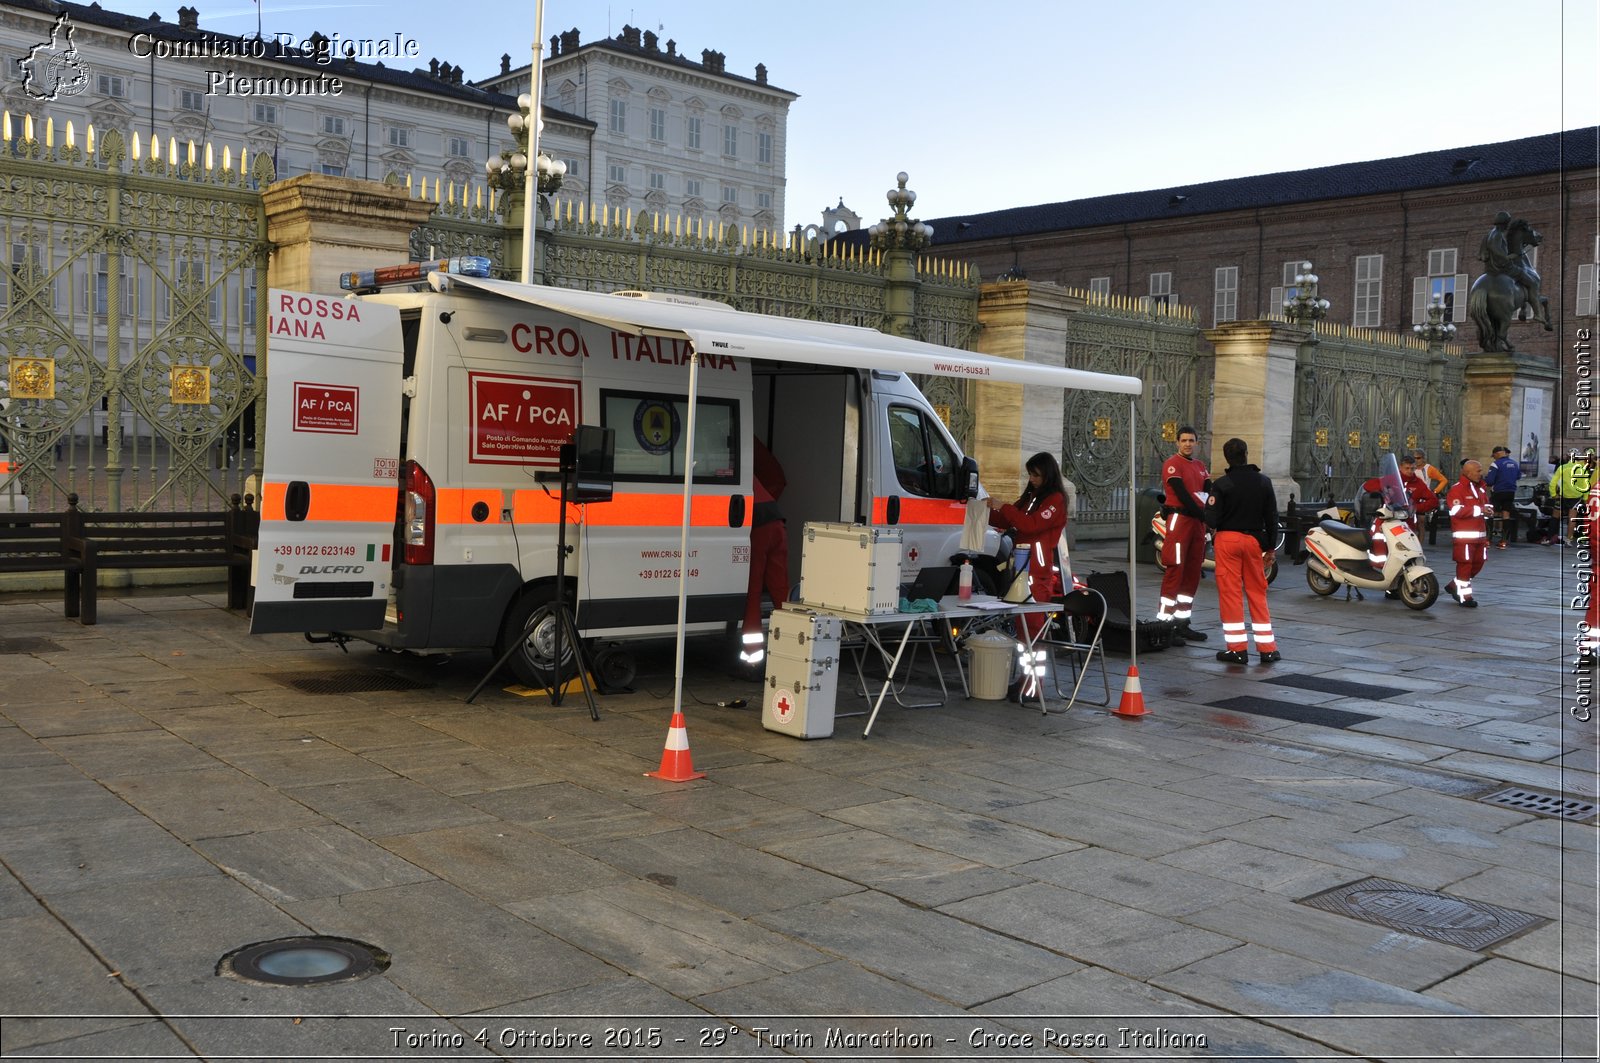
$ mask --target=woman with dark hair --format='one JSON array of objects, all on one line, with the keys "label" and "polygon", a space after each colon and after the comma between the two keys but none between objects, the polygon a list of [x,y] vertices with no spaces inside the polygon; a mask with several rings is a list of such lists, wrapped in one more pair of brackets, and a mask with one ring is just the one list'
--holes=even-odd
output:
[{"label": "woman with dark hair", "polygon": [[[1067,522],[1067,507],[1063,480],[1057,460],[1049,452],[1039,452],[1027,460],[1028,486],[1015,503],[1001,505],[992,497],[985,498],[990,510],[989,524],[1011,533],[1019,554],[1025,551],[1030,596],[1037,602],[1047,602],[1060,594],[1062,589],[1056,552]],[[1019,642],[1019,652],[1023,654],[1023,676],[1010,692],[1011,700],[1036,695],[1043,668],[1042,650],[1027,659],[1025,646]],[[1043,614],[1027,614],[1020,619],[1031,638],[1035,638],[1049,619]]]}]

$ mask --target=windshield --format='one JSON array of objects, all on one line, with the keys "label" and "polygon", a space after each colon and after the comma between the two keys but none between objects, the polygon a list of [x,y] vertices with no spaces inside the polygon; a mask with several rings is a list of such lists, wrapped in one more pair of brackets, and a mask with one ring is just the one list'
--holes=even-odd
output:
[{"label": "windshield", "polygon": [[1379,474],[1380,486],[1383,502],[1400,517],[1408,516],[1410,509],[1410,499],[1401,476],[1397,459],[1393,454],[1386,454],[1381,462]]}]

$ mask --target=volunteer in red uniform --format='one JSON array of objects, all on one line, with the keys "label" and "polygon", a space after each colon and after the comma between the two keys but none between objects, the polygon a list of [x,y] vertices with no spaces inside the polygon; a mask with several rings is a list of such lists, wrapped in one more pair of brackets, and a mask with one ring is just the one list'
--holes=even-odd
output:
[{"label": "volunteer in red uniform", "polygon": [[1449,490],[1446,500],[1447,510],[1451,524],[1453,559],[1456,565],[1456,578],[1444,588],[1461,606],[1475,608],[1479,605],[1473,596],[1471,580],[1483,567],[1487,554],[1487,520],[1493,514],[1487,491],[1482,484],[1482,466],[1477,460],[1468,459],[1462,463],[1462,477]]},{"label": "volunteer in red uniform", "polygon": [[[1064,485],[1058,463],[1049,452],[1039,452],[1027,460],[1028,486],[1015,503],[1000,505],[992,496],[985,499],[990,510],[989,525],[1009,530],[1019,551],[1026,550],[1030,596],[1037,602],[1048,602],[1062,592],[1056,552],[1068,520]],[[1013,699],[1035,696],[1043,665],[1043,650],[1029,657],[1026,645],[1019,643],[1023,676],[1008,695]],[[1047,620],[1044,614],[1027,614],[1020,619],[1031,639],[1035,639]]]},{"label": "volunteer in red uniform", "polygon": [[1194,455],[1197,445],[1197,434],[1192,426],[1182,426],[1178,432],[1176,453],[1163,464],[1162,478],[1165,492],[1162,513],[1167,523],[1160,560],[1165,569],[1161,584],[1157,620],[1174,620],[1180,636],[1193,641],[1204,641],[1207,635],[1191,627],[1193,601],[1201,578],[1205,554],[1206,520],[1204,502],[1209,483],[1207,468]]},{"label": "volunteer in red uniform", "polygon": [[[1399,473],[1410,503],[1412,515],[1407,522],[1413,532],[1418,532],[1420,517],[1439,508],[1439,499],[1421,476],[1417,475],[1413,458],[1406,456],[1398,459]],[[1382,569],[1387,556],[1387,543],[1382,531],[1382,521],[1375,515],[1372,523],[1368,556],[1369,562],[1375,569]],[[1364,482],[1361,490],[1373,495],[1382,495],[1381,478],[1375,477]]]},{"label": "volunteer in red uniform", "polygon": [[789,551],[785,523],[777,504],[787,484],[783,468],[758,437],[754,442],[754,503],[751,528],[750,567],[740,661],[749,667],[761,664],[765,658],[761,605],[762,590],[766,590],[776,609],[785,603],[789,594],[788,557]]},{"label": "volunteer in red uniform", "polygon": [[[1206,506],[1207,523],[1215,530],[1216,583],[1225,647],[1215,657],[1227,664],[1248,664],[1249,641],[1252,634],[1262,665],[1280,661],[1268,607],[1265,571],[1274,559],[1278,516],[1273,484],[1249,461],[1246,442],[1232,437],[1222,447],[1229,470],[1215,481]],[[1248,633],[1245,622],[1246,598],[1251,622]]]}]

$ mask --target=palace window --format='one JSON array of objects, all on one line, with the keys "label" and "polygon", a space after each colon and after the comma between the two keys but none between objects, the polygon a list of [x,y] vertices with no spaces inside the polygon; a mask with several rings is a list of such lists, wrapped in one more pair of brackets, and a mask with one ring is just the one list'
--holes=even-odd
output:
[{"label": "palace window", "polygon": [[771,133],[761,132],[757,134],[758,162],[764,164],[771,164],[773,160],[773,137]]},{"label": "palace window", "polygon": [[1378,328],[1381,323],[1381,307],[1383,263],[1383,255],[1358,255],[1355,262],[1354,312],[1352,324],[1358,327]]},{"label": "palace window", "polygon": [[1413,278],[1413,324],[1427,323],[1427,306],[1436,299],[1449,309],[1448,321],[1461,322],[1466,320],[1466,295],[1469,278],[1465,273],[1458,273],[1458,248],[1430,249],[1427,254],[1428,272],[1427,276]]},{"label": "palace window", "polygon": [[1172,288],[1172,275],[1169,271],[1149,274],[1149,294],[1152,301],[1164,306],[1169,306],[1176,302]]},{"label": "palace window", "polygon": [[180,110],[199,112],[205,110],[204,99],[204,94],[198,90],[188,89],[180,89],[179,94],[179,106]]},{"label": "palace window", "polygon": [[1593,316],[1600,312],[1600,284],[1597,284],[1597,273],[1600,273],[1600,235],[1595,238],[1592,262],[1579,264],[1577,271],[1577,293],[1575,313],[1580,316]]},{"label": "palace window", "polygon": [[276,105],[264,103],[255,103],[252,110],[253,121],[259,125],[276,125],[278,121],[278,111]]},{"label": "palace window", "polygon": [[450,137],[448,145],[448,154],[453,157],[468,157],[470,154],[470,144],[468,139],[460,137]]},{"label": "palace window", "polygon": [[1217,267],[1214,272],[1214,324],[1237,320],[1239,266]]},{"label": "palace window", "polygon": [[723,155],[729,157],[738,157],[738,127],[729,123],[723,126]]},{"label": "palace window", "polygon": [[655,142],[664,142],[666,138],[666,112],[664,108],[652,107],[649,112],[649,139]]},{"label": "palace window", "polygon": [[686,147],[693,150],[700,150],[702,146],[702,118],[698,116],[692,116],[688,118],[686,143]]},{"label": "palace window", "polygon": [[626,134],[626,126],[627,104],[625,100],[613,98],[609,103],[609,131],[614,134],[621,135]]},{"label": "palace window", "polygon": [[324,135],[342,137],[346,135],[345,117],[337,115],[323,115],[322,120],[322,130]]},{"label": "palace window", "polygon": [[1092,295],[1107,297],[1111,294],[1111,276],[1106,276],[1090,277],[1087,288],[1088,292]]}]

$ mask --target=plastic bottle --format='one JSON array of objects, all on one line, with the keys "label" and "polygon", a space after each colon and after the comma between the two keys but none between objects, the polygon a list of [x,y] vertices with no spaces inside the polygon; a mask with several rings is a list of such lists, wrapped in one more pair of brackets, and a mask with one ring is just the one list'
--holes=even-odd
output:
[{"label": "plastic bottle", "polygon": [[964,560],[960,568],[958,588],[959,599],[966,600],[971,598],[973,590],[973,568],[969,560]]}]

